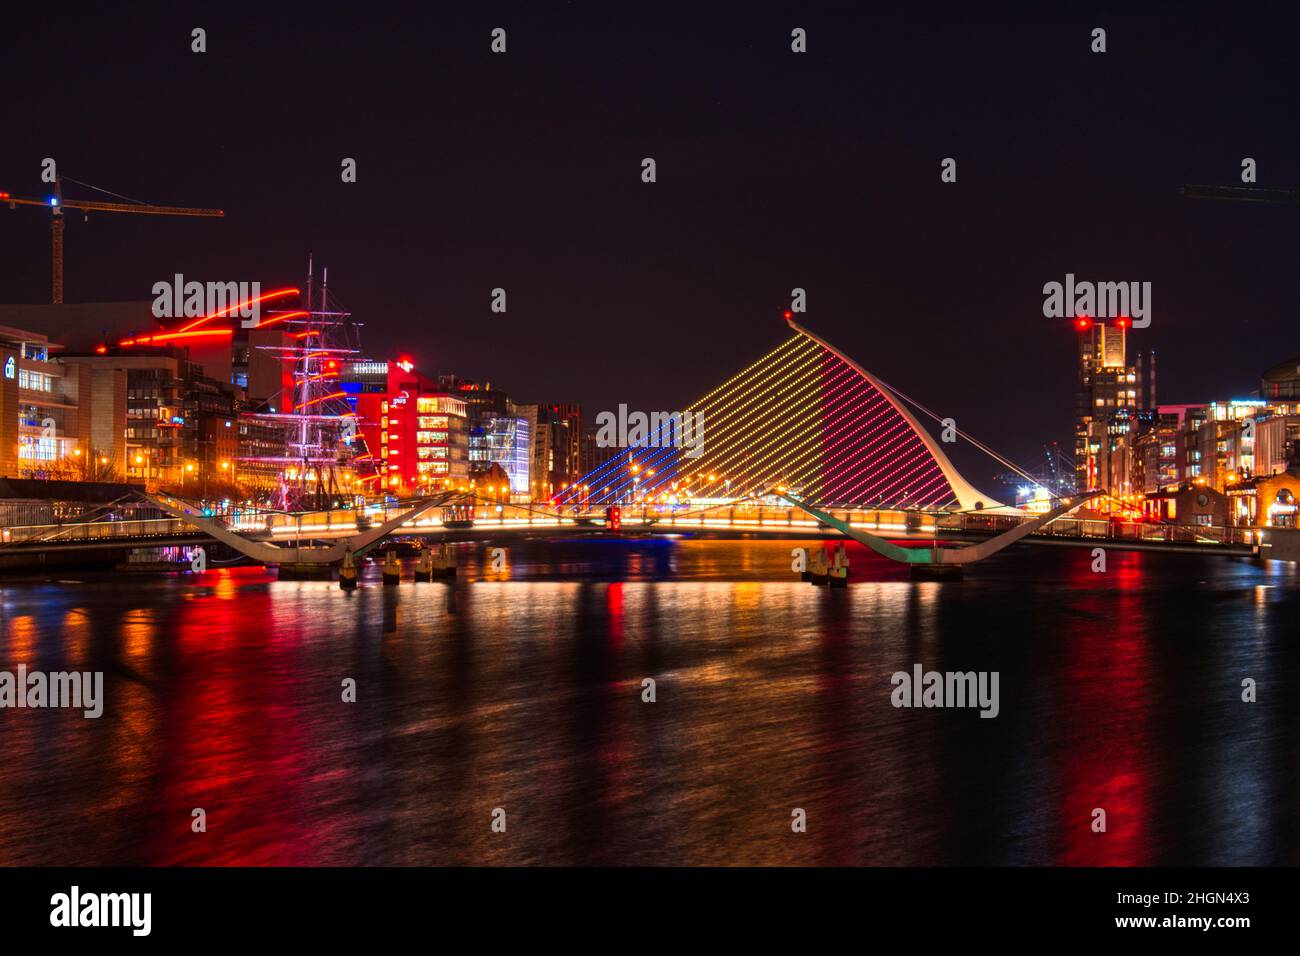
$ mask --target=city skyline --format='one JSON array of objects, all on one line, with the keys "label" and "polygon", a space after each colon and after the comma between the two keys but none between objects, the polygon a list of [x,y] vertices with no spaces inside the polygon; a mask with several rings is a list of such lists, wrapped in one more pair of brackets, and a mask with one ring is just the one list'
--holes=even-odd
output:
[{"label": "city skyline", "polygon": [[582,911],[652,933],[705,922],[736,889],[806,937],[801,907],[887,924],[882,938],[1041,941],[1155,928],[1237,932],[1283,926],[1281,879],[1300,859],[1296,618],[1300,618],[1300,347],[1291,286],[1300,212],[1298,14],[1156,3],[1133,9],[908,9],[836,3],[376,5],[302,3],[194,8],[147,2],[95,11],[24,8],[4,21],[4,139],[0,160],[0,734],[0,914],[9,933],[307,943],[431,928],[447,904],[462,924],[549,926],[554,881],[608,869]]},{"label": "city skyline", "polygon": [[[509,53],[489,52],[489,21],[455,13],[422,32],[420,20],[370,20],[348,41],[277,13],[254,24],[212,19],[207,54],[189,52],[186,15],[165,12],[129,41],[157,51],[174,83],[136,88],[125,74],[94,84],[95,70],[47,78],[56,102],[101,105],[126,94],[152,126],[121,127],[126,142],[195,143],[203,161],[179,163],[155,149],[85,152],[126,121],[117,109],[91,110],[71,131],[35,134],[38,105],[22,103],[0,169],[0,190],[39,195],[40,160],[53,154],[70,176],[149,201],[222,207],[225,219],[134,222],[148,217],[70,217],[66,245],[68,301],[140,300],[174,271],[209,279],[299,283],[306,254],[332,269],[333,288],[365,325],[366,351],[385,357],[408,352],[424,370],[501,383],[517,396],[578,402],[586,409],[674,407],[703,393],[719,368],[711,341],[752,342],[754,354],[779,342],[792,288],[807,290],[807,323],[937,410],[960,408],[959,425],[1023,464],[1036,460],[1041,441],[1070,441],[1073,330],[1042,315],[1043,285],[1066,274],[1153,284],[1152,326],[1133,333],[1136,346],[1160,354],[1160,403],[1245,398],[1263,371],[1290,357],[1286,249],[1299,224],[1290,209],[1181,199],[1184,182],[1236,183],[1243,155],[1258,161],[1260,185],[1300,185],[1300,152],[1288,124],[1274,123],[1269,96],[1296,83],[1262,52],[1283,42],[1257,25],[1229,24],[1170,35],[1158,17],[1115,17],[1107,53],[1095,55],[1069,23],[982,23],[854,15],[823,28],[809,15],[807,58],[787,55],[791,15],[761,12],[736,24],[699,12],[686,28],[664,12],[633,34],[574,10],[543,18],[523,11],[508,28]],[[48,215],[2,209],[0,301],[48,301]],[[38,25],[93,61],[124,26],[110,20]],[[337,98],[315,94],[300,74],[346,45],[349,63]],[[255,132],[229,137],[217,116],[186,110],[186,99],[210,92],[219,71],[223,102]],[[1224,136],[1179,138],[1175,133],[1191,113],[1214,119]],[[1017,89],[1015,136],[986,101]],[[357,158],[357,183],[340,182],[339,162]],[[261,124],[285,132],[273,150],[255,131]],[[489,311],[495,287],[510,295],[504,315]],[[548,83],[530,91],[522,81],[544,64]],[[640,181],[644,156],[657,159],[657,182]],[[943,158],[957,159],[957,182],[940,181]],[[700,236],[686,224],[706,211],[712,228]],[[391,45],[422,54],[392,66]],[[1041,89],[1018,82],[1021,72],[1038,69]],[[986,484],[989,465],[963,463]],[[580,82],[594,69],[608,86]],[[687,98],[703,81],[713,96]],[[23,69],[22,50],[4,68]]]}]

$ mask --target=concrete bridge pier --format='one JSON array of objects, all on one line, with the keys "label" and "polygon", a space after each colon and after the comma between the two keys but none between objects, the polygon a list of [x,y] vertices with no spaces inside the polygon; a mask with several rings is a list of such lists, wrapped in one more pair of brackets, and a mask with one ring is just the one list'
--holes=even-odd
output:
[{"label": "concrete bridge pier", "polygon": [[276,566],[278,580],[287,581],[307,581],[332,580],[335,567],[335,563],[303,562],[282,563]]}]

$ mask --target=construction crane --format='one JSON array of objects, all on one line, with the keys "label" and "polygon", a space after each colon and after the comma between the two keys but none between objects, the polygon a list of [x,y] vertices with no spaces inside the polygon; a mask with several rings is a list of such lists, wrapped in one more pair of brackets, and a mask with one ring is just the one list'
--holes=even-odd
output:
[{"label": "construction crane", "polygon": [[118,203],[63,199],[61,185],[63,176],[56,176],[54,196],[47,200],[17,197],[5,192],[0,192],[0,201],[8,204],[11,210],[19,205],[47,207],[52,211],[52,300],[54,304],[63,304],[63,252],[64,208],[78,209],[87,214],[91,211],[101,212],[177,216],[222,217],[225,213],[219,209],[161,206],[144,203]]}]

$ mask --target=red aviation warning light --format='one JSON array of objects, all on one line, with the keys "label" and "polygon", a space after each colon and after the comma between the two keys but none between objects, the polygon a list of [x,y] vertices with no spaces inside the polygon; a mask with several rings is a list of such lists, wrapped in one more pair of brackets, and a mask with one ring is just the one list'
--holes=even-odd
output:
[{"label": "red aviation warning light", "polygon": [[1078,316],[1075,320],[1075,328],[1079,331],[1085,331],[1091,327],[1092,322],[1087,316]]},{"label": "red aviation warning light", "polygon": [[1119,316],[1116,321],[1116,326],[1121,329],[1125,329],[1129,327],[1130,321],[1127,316]]},{"label": "red aviation warning light", "polygon": [[785,310],[783,314],[783,318],[788,321],[793,318],[793,314],[791,310]]}]

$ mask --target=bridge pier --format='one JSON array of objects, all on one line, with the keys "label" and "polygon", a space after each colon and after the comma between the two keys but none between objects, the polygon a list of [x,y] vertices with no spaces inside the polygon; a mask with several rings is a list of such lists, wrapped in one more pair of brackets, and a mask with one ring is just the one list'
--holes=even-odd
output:
[{"label": "bridge pier", "polygon": [[331,563],[303,562],[296,563],[284,563],[277,565],[277,579],[284,581],[307,581],[332,580],[335,565]]}]

